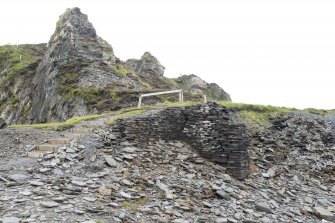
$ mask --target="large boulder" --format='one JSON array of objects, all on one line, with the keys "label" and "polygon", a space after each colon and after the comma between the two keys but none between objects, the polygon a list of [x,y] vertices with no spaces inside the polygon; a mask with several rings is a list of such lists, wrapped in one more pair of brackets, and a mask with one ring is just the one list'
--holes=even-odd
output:
[{"label": "large boulder", "polygon": [[191,75],[183,75],[181,76],[176,80],[179,84],[181,86],[184,88],[189,90],[194,93],[205,94],[208,98],[216,100],[220,100],[231,101],[230,95],[226,92],[218,85],[214,83],[210,83],[210,84],[206,82],[199,77],[193,74],[189,74]]}]

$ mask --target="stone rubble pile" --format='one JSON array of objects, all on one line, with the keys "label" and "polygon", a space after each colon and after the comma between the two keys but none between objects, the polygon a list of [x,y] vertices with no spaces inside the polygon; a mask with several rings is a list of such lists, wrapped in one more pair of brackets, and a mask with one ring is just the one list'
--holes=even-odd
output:
[{"label": "stone rubble pile", "polygon": [[[140,222],[205,223],[237,223],[242,222],[253,223],[294,222],[302,223],[335,222],[335,192],[334,179],[332,172],[316,175],[314,169],[307,169],[314,159],[319,158],[318,163],[334,163],[329,157],[321,155],[314,157],[320,150],[310,145],[304,148],[291,146],[286,153],[285,158],[278,161],[269,158],[281,153],[275,150],[283,147],[275,147],[272,143],[248,147],[252,164],[249,177],[239,180],[232,176],[229,167],[211,161],[200,152],[209,144],[205,129],[212,135],[231,131],[232,135],[227,134],[218,138],[218,142],[224,143],[223,139],[232,140],[229,145],[234,145],[236,136],[237,144],[244,142],[240,137],[245,135],[243,125],[229,121],[232,116],[220,110],[222,117],[218,118],[217,110],[208,111],[197,108],[192,111],[178,109],[150,112],[142,117],[127,121],[120,121],[112,128],[98,129],[84,137],[72,140],[69,144],[59,146],[57,152],[53,152],[29,165],[13,165],[8,168],[3,168],[5,164],[0,162],[0,221],[7,223],[12,222],[78,222],[82,223],[111,222],[121,222],[136,223]],[[169,122],[163,117],[157,121],[157,113],[160,118],[165,111],[166,117],[173,112],[176,118],[179,114],[180,119],[172,119],[170,128],[163,122]],[[334,155],[335,148],[329,140],[324,142],[330,142],[322,148],[326,154]],[[181,141],[178,133],[189,134],[190,139]],[[184,117],[185,112],[191,112],[192,121]],[[291,139],[278,142],[288,145]],[[148,119],[152,121],[151,129],[146,123]],[[136,132],[147,137],[136,138]],[[210,121],[203,123],[202,114]],[[307,168],[301,172],[304,162]],[[250,138],[253,143],[259,138]],[[235,126],[236,132],[228,127]],[[154,130],[159,135],[155,138]],[[185,124],[181,129],[180,122]]]},{"label": "stone rubble pile", "polygon": [[332,129],[332,123],[325,117],[305,113],[289,112],[291,113],[281,114],[274,116],[270,119],[270,126],[259,131],[248,131],[252,149],[249,150],[250,157],[256,163],[265,167],[270,167],[277,164],[286,164],[290,169],[301,170],[299,171],[319,176],[324,175],[326,180],[330,176],[335,177],[335,133]]}]

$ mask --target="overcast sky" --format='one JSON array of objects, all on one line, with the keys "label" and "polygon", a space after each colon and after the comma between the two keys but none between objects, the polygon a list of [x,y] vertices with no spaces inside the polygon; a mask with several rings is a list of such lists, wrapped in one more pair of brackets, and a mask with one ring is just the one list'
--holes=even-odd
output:
[{"label": "overcast sky", "polygon": [[269,0],[240,0],[229,1],[221,0],[181,0],[177,1],[139,0],[98,0],[94,1],[76,0],[59,0],[55,1],[35,0],[23,1],[12,0],[1,2],[0,25],[1,30],[0,45],[8,44],[35,43],[47,42],[54,30],[59,16],[66,8],[78,6],[89,18],[100,36],[112,45],[116,56],[124,60],[131,58],[139,58],[146,51],[152,52],[166,68],[165,76],[170,77],[177,77],[181,74],[196,74],[208,82],[216,82],[229,93],[235,102],[251,103],[302,108],[311,107],[330,109],[335,109],[335,1],[283,0],[279,1]]}]

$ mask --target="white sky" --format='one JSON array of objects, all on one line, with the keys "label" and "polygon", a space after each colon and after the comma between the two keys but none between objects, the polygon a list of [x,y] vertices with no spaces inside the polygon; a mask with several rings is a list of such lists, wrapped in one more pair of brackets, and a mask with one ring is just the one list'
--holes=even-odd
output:
[{"label": "white sky", "polygon": [[115,54],[123,60],[130,58],[139,58],[146,50],[155,55],[166,68],[165,76],[176,77],[180,74],[196,74],[208,82],[216,82],[227,91],[235,102],[266,104],[301,108],[310,107],[334,109],[335,105],[335,1],[305,0],[283,0],[279,1],[269,0],[229,0],[171,0],[167,1],[149,0],[98,0],[94,1],[76,0],[59,0],[55,1],[37,0],[12,0],[1,2],[0,25],[0,45],[11,43],[39,43],[48,41],[55,28],[56,21],[66,8],[77,6],[87,15],[100,36],[113,46]]}]

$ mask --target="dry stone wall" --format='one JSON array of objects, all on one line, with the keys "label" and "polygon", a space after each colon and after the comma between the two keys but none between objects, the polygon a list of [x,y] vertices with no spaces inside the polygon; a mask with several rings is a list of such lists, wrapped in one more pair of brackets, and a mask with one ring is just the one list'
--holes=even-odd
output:
[{"label": "dry stone wall", "polygon": [[119,120],[112,128],[113,134],[118,136],[117,138],[135,143],[144,146],[150,143],[161,139],[166,140],[179,140],[189,144],[202,156],[225,167],[235,177],[239,179],[245,178],[249,172],[248,139],[245,125],[240,123],[236,123],[236,118],[225,108],[214,103],[207,104],[209,105],[204,105],[185,107],[177,107],[169,108],[129,120]]}]

